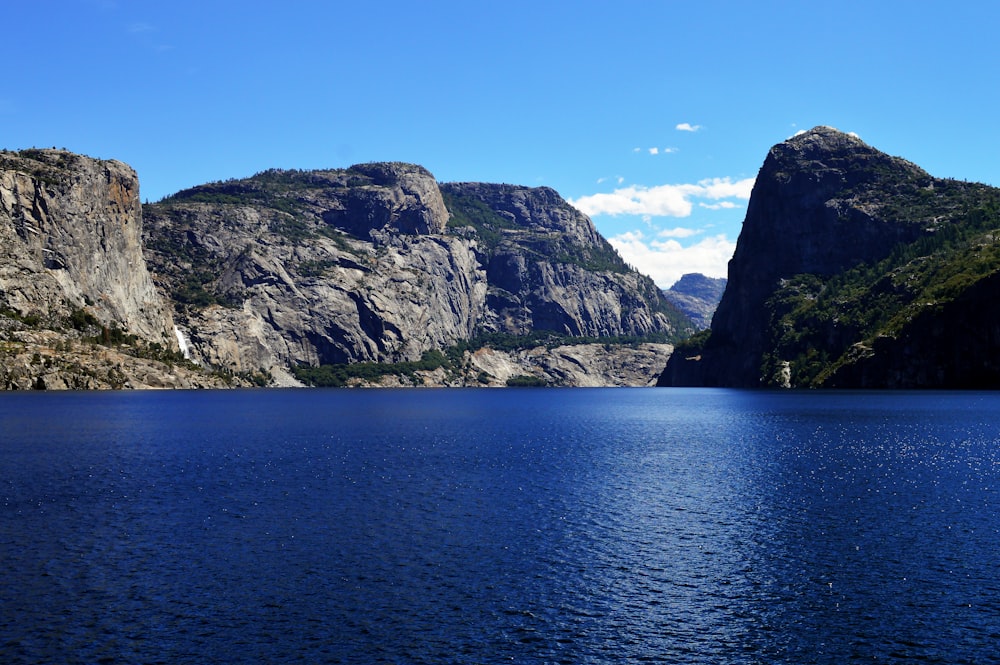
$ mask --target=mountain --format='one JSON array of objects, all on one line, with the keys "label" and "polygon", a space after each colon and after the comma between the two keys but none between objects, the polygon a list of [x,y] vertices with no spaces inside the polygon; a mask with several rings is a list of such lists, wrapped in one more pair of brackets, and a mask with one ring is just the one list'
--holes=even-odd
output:
[{"label": "mountain", "polygon": [[[157,284],[174,304],[173,316],[195,357],[206,365],[283,384],[345,376],[357,382],[414,381],[450,385],[498,385],[522,375],[559,385],[645,383],[655,381],[657,360],[666,360],[672,339],[691,329],[690,321],[666,300],[650,279],[630,269],[588,220],[551,189],[477,183],[440,184],[421,166],[398,163],[376,163],[323,171],[267,171],[245,179],[202,185],[144,207],[146,256]],[[577,360],[575,374],[547,369],[517,353],[538,348],[532,359],[566,343],[597,343],[602,355],[634,355],[623,363],[643,374],[595,377]],[[460,347],[464,354],[447,356],[443,374],[423,363],[426,355]],[[623,340],[660,343],[653,359],[629,345],[609,343]],[[503,363],[485,362],[483,348],[510,354]],[[310,370],[320,366],[339,366],[322,376]],[[597,364],[621,367],[621,363],[594,359]]]},{"label": "mountain", "polygon": [[698,273],[689,273],[684,275],[668,289],[663,291],[666,298],[688,316],[699,330],[708,329],[711,324],[712,317],[718,305],[726,286],[727,280],[723,278],[711,278]]},{"label": "mountain", "polygon": [[0,388],[212,387],[226,385],[650,385],[672,350],[671,341],[693,331],[690,320],[665,299],[650,279],[629,268],[588,220],[551,189],[477,183],[438,184],[427,170],[412,164],[377,163],[324,171],[266,171],[253,177],[191,188],[152,205],[140,206],[136,173],[125,164],[52,149],[0,152]]},{"label": "mountain", "polygon": [[929,388],[1000,387],[1000,310],[994,301],[1000,279],[1000,190],[984,185],[937,178],[908,161],[879,152],[856,137],[827,127],[818,127],[773,147],[761,167],[729,270],[729,280],[709,331],[678,345],[657,384],[752,387]]}]

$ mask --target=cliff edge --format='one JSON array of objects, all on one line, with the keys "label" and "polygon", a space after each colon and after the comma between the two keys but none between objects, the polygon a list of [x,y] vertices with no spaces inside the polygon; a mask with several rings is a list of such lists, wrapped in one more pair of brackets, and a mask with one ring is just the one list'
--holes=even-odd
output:
[{"label": "cliff edge", "polygon": [[138,180],[134,171],[122,162],[95,159],[61,150],[0,151],[0,380],[0,388],[109,388],[188,387],[220,384],[180,365],[170,309],[154,286],[143,255],[143,229]]}]

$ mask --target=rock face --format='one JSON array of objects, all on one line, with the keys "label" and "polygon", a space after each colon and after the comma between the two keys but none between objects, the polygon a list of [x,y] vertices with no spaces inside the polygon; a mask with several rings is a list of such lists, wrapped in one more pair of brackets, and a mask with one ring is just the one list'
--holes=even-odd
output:
[{"label": "rock face", "polygon": [[475,241],[488,284],[487,312],[481,326],[486,330],[521,334],[542,329],[575,336],[611,337],[668,334],[689,324],[663,297],[649,278],[629,269],[608,242],[599,234],[590,219],[568,204],[552,189],[476,183],[452,183],[441,186],[454,214],[451,224],[453,233]]},{"label": "rock face", "polygon": [[718,306],[727,283],[726,278],[711,278],[698,273],[689,273],[684,275],[677,282],[664,292],[667,299],[675,305],[684,313],[691,318],[697,329],[702,330],[710,327],[713,314]]},{"label": "rock face", "polygon": [[290,368],[335,363],[415,361],[427,350],[443,349],[487,331],[520,335],[545,329],[569,335],[601,337],[672,334],[687,321],[664,301],[649,279],[628,270],[588,220],[549,189],[476,184],[437,185],[430,173],[418,166],[394,163],[361,165],[334,171],[269,171],[245,180],[201,186],[145,208],[148,254],[159,284],[178,303],[174,315],[200,361],[240,372],[266,372],[282,383],[291,383]]},{"label": "rock face", "polygon": [[440,235],[449,217],[434,179],[420,167],[394,164],[358,166],[350,171],[298,173],[270,172],[250,181],[198,188],[164,203],[146,207],[149,253],[159,281],[178,303],[177,319],[201,361],[242,371],[265,370],[286,378],[289,366],[366,361],[390,362],[418,358],[423,350],[447,346],[470,335],[484,308],[487,285],[472,248],[460,239]]},{"label": "rock face", "polygon": [[[356,363],[407,364],[434,350],[466,348],[467,358],[445,372],[425,372],[423,380],[448,385],[501,385],[515,369],[550,385],[613,385],[648,382],[670,345],[573,344],[558,351],[549,341],[541,347],[531,335],[545,330],[559,337],[637,338],[663,343],[691,324],[665,301],[649,279],[630,270],[586,218],[549,189],[466,183],[441,187],[427,170],[407,163],[375,163],[328,171],[267,171],[251,178],[196,187],[142,209],[135,172],[120,162],[96,160],[55,149],[0,153],[0,341],[0,386],[11,388],[205,387],[223,385],[296,385],[295,368]],[[471,346],[471,340],[491,334],[526,340],[518,352]],[[476,364],[491,355],[495,361],[495,375]]]},{"label": "rock face", "polygon": [[106,325],[112,325],[149,340],[170,344],[172,325],[169,312],[149,276],[142,252],[142,220],[136,172],[121,162],[97,160],[58,150],[32,150],[0,154],[0,307],[20,315],[54,322],[69,316],[72,310],[85,309]]},{"label": "rock face", "polygon": [[444,367],[431,370],[419,370],[406,375],[390,374],[373,378],[351,378],[344,385],[363,387],[506,387],[510,385],[523,385],[555,387],[630,387],[653,386],[660,370],[674,349],[670,344],[642,343],[627,345],[589,344],[558,345],[551,348],[543,345],[515,350],[499,350],[487,346],[464,353],[460,367]]},{"label": "rock face", "polygon": [[133,169],[119,162],[98,160],[58,150],[31,150],[0,153],[0,389],[86,389],[219,387],[235,381],[199,372],[179,361],[170,310],[155,287],[143,256],[142,223],[138,181]]},{"label": "rock face", "polygon": [[[992,249],[995,229],[1000,226],[997,190],[984,186],[934,178],[912,163],[881,153],[854,137],[826,127],[818,127],[772,148],[760,170],[729,271],[729,281],[712,323],[710,336],[679,346],[660,379],[660,385],[902,387],[930,386],[952,387],[966,383],[955,359],[945,360],[940,344],[964,325],[942,317],[945,311],[973,311],[973,301],[992,311],[995,306],[980,298],[986,282],[977,283],[1000,266]],[[951,347],[968,343],[968,336],[951,337]],[[975,348],[998,350],[991,341]]]},{"label": "rock face", "polygon": [[76,390],[216,388],[251,385],[243,379],[207,373],[165,354],[159,359],[137,355],[135,347],[122,347],[94,342],[62,331],[39,329],[12,328],[5,325],[0,328],[0,337],[4,342],[0,363],[0,390]]},{"label": "rock face", "polygon": [[560,346],[550,350],[540,347],[512,353],[483,348],[471,355],[469,366],[481,375],[488,375],[486,385],[505,385],[509,379],[525,376],[535,378],[546,385],[569,387],[608,387],[651,386],[655,384],[658,372],[674,350],[670,344],[646,344],[631,346],[611,347],[601,344],[589,344]]}]

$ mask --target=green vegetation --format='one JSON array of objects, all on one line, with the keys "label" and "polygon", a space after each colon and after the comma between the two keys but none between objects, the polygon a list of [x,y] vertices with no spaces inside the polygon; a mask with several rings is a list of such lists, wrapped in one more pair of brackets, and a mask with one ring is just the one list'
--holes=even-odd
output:
[{"label": "green vegetation", "polygon": [[840,367],[852,361],[879,337],[895,337],[921,312],[947,304],[982,279],[1000,270],[1000,190],[952,181],[939,181],[933,191],[939,194],[938,206],[932,206],[927,194],[893,198],[891,211],[904,219],[935,219],[925,235],[911,243],[898,245],[887,258],[872,264],[862,264],[830,278],[809,274],[795,276],[774,293],[767,303],[771,351],[763,356],[762,376],[775,376],[782,360],[790,362],[794,384],[800,387],[821,387]]},{"label": "green vegetation", "polygon": [[[90,312],[82,308],[75,308],[64,319],[53,321],[44,321],[37,315],[22,316],[15,311],[4,307],[0,312],[0,316],[18,321],[29,327],[63,333],[59,341],[52,343],[52,350],[57,354],[69,353],[73,347],[73,340],[78,340],[86,345],[111,347],[127,355],[163,362],[168,364],[183,363],[190,365],[179,352],[173,351],[156,342],[149,342],[127,332],[114,323],[106,326]],[[0,350],[9,355],[24,347],[20,342],[6,342]],[[32,358],[33,365],[40,363],[43,357],[39,353],[35,353]],[[51,356],[46,355],[44,362],[46,368],[50,367],[53,361]]]},{"label": "green vegetation", "polygon": [[314,181],[314,177],[305,172],[272,170],[260,173],[248,179],[231,180],[203,185],[179,192],[160,201],[156,205],[169,209],[183,203],[203,203],[224,206],[245,206],[267,209],[285,214],[272,225],[272,230],[280,235],[284,235],[294,242],[314,235],[314,230],[308,222],[309,216],[305,203],[296,195],[298,191],[322,185]]},{"label": "green vegetation", "polygon": [[590,344],[603,344],[611,346],[634,346],[644,343],[671,343],[671,337],[665,333],[654,333],[644,336],[613,336],[605,337],[583,336],[572,336],[545,330],[535,330],[523,335],[496,332],[482,333],[467,341],[459,342],[454,348],[471,351],[486,348],[509,352],[530,349],[543,346],[550,350],[559,346]]},{"label": "green vegetation", "polygon": [[208,289],[216,277],[210,271],[196,269],[185,273],[181,281],[175,288],[172,295],[177,302],[197,308],[203,308],[213,304],[219,304],[219,299]]},{"label": "green vegetation", "polygon": [[334,260],[310,260],[299,263],[298,268],[298,275],[305,277],[321,277],[325,271],[338,265],[338,261]]},{"label": "green vegetation", "polygon": [[255,387],[261,388],[270,386],[273,382],[273,376],[270,372],[265,370],[236,372],[226,368],[217,368],[211,372],[219,378],[227,385],[231,387],[248,384]]},{"label": "green vegetation", "polygon": [[[270,169],[254,175],[250,178],[212,183],[181,191],[158,202],[157,206],[169,210],[186,203],[202,203],[220,206],[245,206],[275,212],[268,225],[270,231],[294,244],[322,236],[333,239],[341,250],[353,251],[344,233],[323,222],[303,197],[303,192],[313,189],[345,187],[358,176],[352,176],[346,180],[332,172]],[[370,179],[365,179],[363,184],[370,184]]]},{"label": "green vegetation", "polygon": [[673,353],[679,357],[688,358],[700,355],[708,344],[711,336],[711,329],[706,329],[700,331],[689,337],[676,343],[674,347]]},{"label": "green vegetation", "polygon": [[235,255],[216,255],[204,246],[193,241],[189,233],[188,222],[179,211],[168,210],[167,214],[171,221],[170,226],[165,226],[163,232],[151,235],[146,240],[146,248],[163,256],[165,260],[160,261],[160,269],[170,277],[171,290],[170,295],[173,301],[182,307],[200,309],[213,305],[232,307],[238,306],[242,300],[242,295],[220,292],[218,278],[229,264],[242,258],[247,249]]},{"label": "green vegetation", "polygon": [[42,320],[40,314],[32,313],[24,315],[13,309],[4,307],[5,308],[0,308],[0,315],[18,322],[30,328],[36,328],[41,324]]},{"label": "green vegetation", "polygon": [[321,365],[317,367],[301,367],[293,368],[293,373],[297,379],[309,385],[321,387],[341,387],[349,385],[352,380],[359,380],[367,382],[376,382],[386,376],[406,377],[413,385],[418,382],[416,371],[432,371],[449,364],[449,361],[441,351],[431,350],[423,353],[420,361],[389,363],[376,363],[368,362],[344,364]]},{"label": "green vegetation", "polygon": [[76,308],[71,313],[68,320],[70,327],[80,331],[84,331],[90,328],[99,326],[100,322],[93,314],[81,308]]},{"label": "green vegetation", "polygon": [[515,231],[523,228],[512,220],[500,214],[491,208],[483,201],[473,196],[459,194],[442,189],[442,196],[446,207],[451,214],[448,225],[450,229],[459,229],[469,227],[473,228],[482,248],[488,255],[492,255],[504,239],[504,231]]},{"label": "green vegetation", "polygon": [[88,336],[83,337],[83,341],[92,344],[113,348],[130,356],[163,362],[169,365],[178,364],[185,364],[194,367],[179,351],[173,351],[158,342],[149,342],[120,328],[117,324],[103,325],[92,315],[82,310],[75,310],[70,317],[70,321],[75,329],[85,333],[95,333]]},{"label": "green vegetation", "polygon": [[29,176],[48,185],[58,185],[66,175],[61,171],[74,163],[74,156],[67,152],[58,154],[53,160],[53,154],[33,148],[16,152],[0,151],[0,170],[12,170]]},{"label": "green vegetation", "polygon": [[633,271],[613,247],[602,237],[596,247],[586,248],[564,245],[561,252],[555,255],[555,261],[568,264],[576,265],[588,271],[601,272],[626,273]]},{"label": "green vegetation", "polygon": [[537,376],[525,375],[517,375],[506,380],[506,386],[511,387],[545,387],[549,384],[545,380]]}]

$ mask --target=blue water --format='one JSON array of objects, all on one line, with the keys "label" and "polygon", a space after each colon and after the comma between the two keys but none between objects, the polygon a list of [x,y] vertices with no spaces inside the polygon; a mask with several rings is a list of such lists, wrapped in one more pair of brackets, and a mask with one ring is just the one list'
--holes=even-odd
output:
[{"label": "blue water", "polygon": [[1000,393],[785,393],[673,389],[389,390],[341,390],[0,394],[0,662],[7,663],[768,663],[1000,663]]}]

